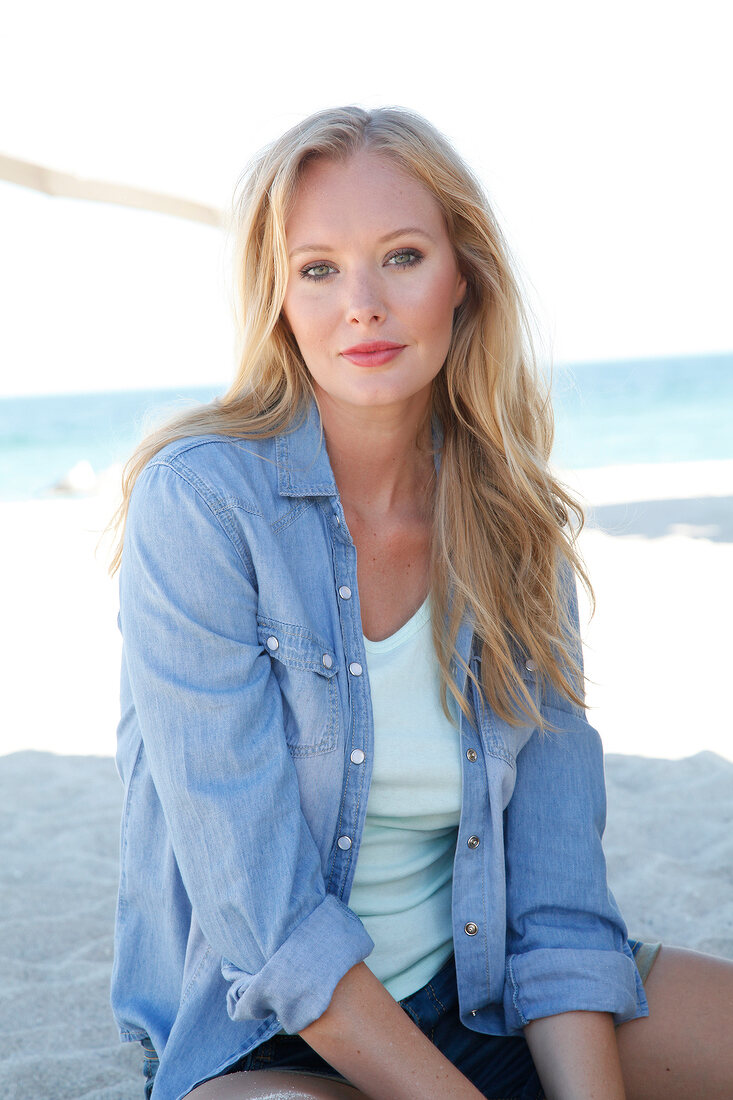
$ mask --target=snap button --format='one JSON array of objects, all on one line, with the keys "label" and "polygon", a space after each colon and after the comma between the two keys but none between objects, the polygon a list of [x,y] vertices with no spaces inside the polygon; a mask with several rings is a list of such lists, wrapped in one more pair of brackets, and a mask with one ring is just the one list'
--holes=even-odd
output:
[{"label": "snap button", "polygon": [[322,662],[325,668],[329,669],[333,666],[333,661],[330,655],[327,653],[322,655]]},{"label": "snap button", "polygon": [[352,675],[356,676],[360,676],[363,671],[362,666],[357,662],[351,662],[349,666],[349,670]]},{"label": "snap button", "polygon": [[350,758],[351,762],[358,765],[363,763],[365,758],[365,753],[360,749],[355,749],[350,753]]},{"label": "snap button", "polygon": [[352,845],[352,841],[350,837],[346,836],[342,836],[338,838],[337,845],[342,850],[348,850]]},{"label": "snap button", "polygon": [[350,588],[344,585],[339,588],[338,591],[339,596],[343,599],[346,600],[350,599],[352,594]]},{"label": "snap button", "polygon": [[477,1010],[471,1010],[471,1014],[474,1018],[477,1014]]},{"label": "snap button", "polygon": [[467,844],[469,848],[474,849],[478,847],[480,843],[479,837],[473,835],[467,839]]},{"label": "snap button", "polygon": [[476,935],[478,931],[478,928],[476,924],[472,922],[468,922],[464,927],[464,931],[465,931],[467,935],[472,936]]},{"label": "snap button", "polygon": [[466,753],[467,759],[471,762],[475,762],[477,759],[477,753],[473,748],[469,748]]},{"label": "snap button", "polygon": [[279,648],[279,644],[278,640],[275,636],[271,636],[266,639],[266,644],[269,649],[274,652]]},{"label": "snap button", "polygon": [[537,670],[537,666],[536,662],[532,659],[527,659],[525,663],[526,670],[533,672]]}]

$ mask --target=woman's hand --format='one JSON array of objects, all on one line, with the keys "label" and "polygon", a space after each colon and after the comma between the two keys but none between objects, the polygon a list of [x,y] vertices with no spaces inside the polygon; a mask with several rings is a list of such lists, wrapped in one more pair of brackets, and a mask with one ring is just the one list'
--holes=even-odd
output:
[{"label": "woman's hand", "polygon": [[523,1030],[548,1100],[625,1100],[625,1092],[613,1020],[610,1014],[590,1011],[577,1011],[558,1014],[532,1021]]},{"label": "woman's hand", "polygon": [[336,986],[331,1002],[325,1013],[299,1033],[312,1048],[372,1100],[478,1100],[483,1096],[454,1065],[438,1050],[415,1024],[363,961],[351,968]]}]

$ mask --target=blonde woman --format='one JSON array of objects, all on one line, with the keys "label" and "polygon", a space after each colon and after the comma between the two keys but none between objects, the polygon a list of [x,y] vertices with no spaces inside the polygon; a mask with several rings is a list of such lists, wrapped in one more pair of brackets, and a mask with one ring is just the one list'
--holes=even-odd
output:
[{"label": "blonde woman", "polygon": [[672,1098],[733,1096],[733,964],[631,940],[606,883],[601,841],[605,808],[601,746],[585,716],[574,576],[584,579],[568,517],[579,510],[549,471],[551,411],[534,371],[523,310],[504,243],[481,189],[447,142],[425,121],[403,109],[322,111],[291,130],[258,157],[238,199],[237,273],[242,336],[240,369],[229,393],[146,439],[127,469],[120,588],[124,646],[118,764],[126,789],[112,998],[121,1037],[144,1044],[147,1095],[159,1100],[288,1096],[412,1100],[455,1098]]}]

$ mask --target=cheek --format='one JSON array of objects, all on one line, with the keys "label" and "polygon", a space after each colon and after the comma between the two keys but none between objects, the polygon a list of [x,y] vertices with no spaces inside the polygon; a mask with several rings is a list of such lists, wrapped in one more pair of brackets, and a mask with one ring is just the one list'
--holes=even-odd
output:
[{"label": "cheek", "polygon": [[422,287],[420,293],[412,296],[411,306],[423,329],[437,333],[452,328],[457,277],[451,272],[437,273],[428,284]]},{"label": "cheek", "polygon": [[315,347],[326,341],[331,322],[327,304],[314,296],[309,296],[308,301],[303,301],[298,294],[286,295],[283,312],[302,351],[309,347]]},{"label": "cheek", "polygon": [[438,282],[436,293],[440,299],[444,313],[452,318],[456,305],[456,300],[458,293],[460,282],[460,276],[457,270],[451,265],[442,275]]}]

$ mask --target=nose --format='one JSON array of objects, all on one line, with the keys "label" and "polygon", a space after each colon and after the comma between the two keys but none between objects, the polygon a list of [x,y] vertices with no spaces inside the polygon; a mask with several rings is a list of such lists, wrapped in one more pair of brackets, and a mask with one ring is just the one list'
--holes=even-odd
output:
[{"label": "nose", "polygon": [[346,302],[346,320],[352,327],[378,324],[384,321],[387,311],[386,306],[378,278],[362,272],[349,281]]}]

